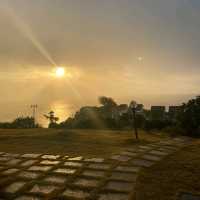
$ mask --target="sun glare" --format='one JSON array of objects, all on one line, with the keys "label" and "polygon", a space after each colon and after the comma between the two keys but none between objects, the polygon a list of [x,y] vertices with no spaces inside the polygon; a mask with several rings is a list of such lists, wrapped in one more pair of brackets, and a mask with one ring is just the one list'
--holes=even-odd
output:
[{"label": "sun glare", "polygon": [[62,67],[57,67],[55,71],[56,78],[57,77],[59,77],[60,78],[64,76],[65,74],[65,69]]}]

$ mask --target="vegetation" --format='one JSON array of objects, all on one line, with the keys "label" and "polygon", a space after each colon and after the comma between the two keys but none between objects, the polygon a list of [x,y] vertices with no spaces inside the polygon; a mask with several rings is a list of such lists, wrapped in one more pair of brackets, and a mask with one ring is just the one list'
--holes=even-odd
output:
[{"label": "vegetation", "polygon": [[[146,131],[159,130],[163,132],[168,132],[172,134],[178,133],[179,134],[187,135],[196,137],[200,137],[200,96],[190,100],[186,103],[184,103],[180,106],[174,106],[170,107],[167,113],[164,106],[152,106],[151,110],[144,110],[143,105],[132,101],[129,106],[126,104],[122,104],[118,105],[112,98],[103,96],[99,98],[100,106],[87,106],[83,107],[77,112],[75,114],[73,118],[71,117],[64,122],[58,123],[59,119],[52,110],[48,115],[43,115],[49,122],[49,128],[55,128],[78,129],[101,129],[124,130],[132,130],[134,127],[136,138],[138,138],[138,128]],[[35,128],[39,126],[32,117],[21,117],[16,119],[10,123],[0,123],[0,128]]]},{"label": "vegetation", "polygon": [[59,118],[57,117],[55,117],[55,115],[54,111],[51,111],[47,114],[49,115],[44,115],[44,116],[48,121],[49,119],[49,128],[56,128],[57,127],[57,123],[59,120]]},{"label": "vegetation", "polygon": [[[126,104],[122,104],[118,105],[112,98],[103,96],[99,98],[100,107],[93,107],[89,106],[83,107],[75,114],[74,118],[69,118],[64,122],[61,123],[58,127],[71,129],[78,128],[85,129],[83,128],[89,129],[93,128],[94,129],[132,129],[133,125],[134,125],[133,120],[132,109]],[[139,123],[138,124],[138,128],[142,128],[140,127],[144,124],[140,121],[145,119],[143,118],[145,117],[141,117],[142,113],[137,113],[136,118],[138,118]]]},{"label": "vegetation", "polygon": [[39,126],[39,124],[35,124],[35,121],[33,117],[18,117],[20,118],[16,118],[13,122],[8,122],[0,123],[0,128],[11,129],[9,128],[14,129],[23,128],[21,129],[27,128],[25,129],[32,128],[38,128]]},{"label": "vegetation", "polygon": [[179,126],[185,130],[186,132],[186,134],[197,137],[200,137],[200,96],[198,96],[194,99],[192,99],[182,105],[178,115],[177,122],[177,126]]}]

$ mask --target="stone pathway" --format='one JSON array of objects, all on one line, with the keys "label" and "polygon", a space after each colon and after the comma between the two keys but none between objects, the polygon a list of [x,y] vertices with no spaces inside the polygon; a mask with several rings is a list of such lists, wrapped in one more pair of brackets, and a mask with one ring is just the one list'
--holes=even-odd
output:
[{"label": "stone pathway", "polygon": [[13,154],[2,152],[0,152],[0,200],[39,200],[43,199],[52,200],[63,200],[72,199],[76,200],[81,199],[104,200],[130,200],[134,193],[134,189],[137,178],[141,170],[150,167],[163,159],[167,156],[179,150],[189,143],[189,139],[182,137],[168,140],[164,140],[156,143],[138,146],[134,146],[118,154],[113,156],[109,159],[99,158],[91,158],[75,157],[56,155],[28,154]]}]

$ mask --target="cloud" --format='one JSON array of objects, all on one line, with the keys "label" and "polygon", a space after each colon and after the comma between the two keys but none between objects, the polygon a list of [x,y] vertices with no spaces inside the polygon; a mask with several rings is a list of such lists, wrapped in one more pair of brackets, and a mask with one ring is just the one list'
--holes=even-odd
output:
[{"label": "cloud", "polygon": [[[9,0],[0,2],[0,81],[2,96],[0,102],[3,108],[7,102],[21,106],[35,102],[46,107],[41,112],[45,111],[55,102],[65,101],[71,112],[82,105],[90,104],[97,105],[97,96],[102,95],[112,96],[120,102],[128,102],[133,98],[146,104],[158,104],[179,103],[181,98],[185,99],[200,92],[198,88],[199,82],[199,58],[200,46],[199,37],[200,31],[199,12],[199,4],[197,0],[173,0],[165,1],[155,0],[151,1],[143,0],[92,0],[67,0],[39,0],[35,1],[29,0]],[[67,81],[58,81],[49,76],[55,64],[68,67],[74,77]],[[138,57],[144,58],[142,62],[138,62]]]}]

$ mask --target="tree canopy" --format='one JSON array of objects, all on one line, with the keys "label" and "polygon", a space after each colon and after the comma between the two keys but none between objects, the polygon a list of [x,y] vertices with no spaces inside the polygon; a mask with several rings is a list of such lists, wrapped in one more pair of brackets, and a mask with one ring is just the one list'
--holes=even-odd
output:
[{"label": "tree canopy", "polygon": [[200,136],[200,96],[198,96],[195,98],[190,100],[186,103],[183,103],[179,112],[178,117],[178,125],[182,127],[182,128],[186,130],[187,134],[194,136]]},{"label": "tree canopy", "polygon": [[113,107],[117,106],[117,104],[113,99],[109,97],[102,96],[100,97],[99,98],[99,103],[106,107]]}]

